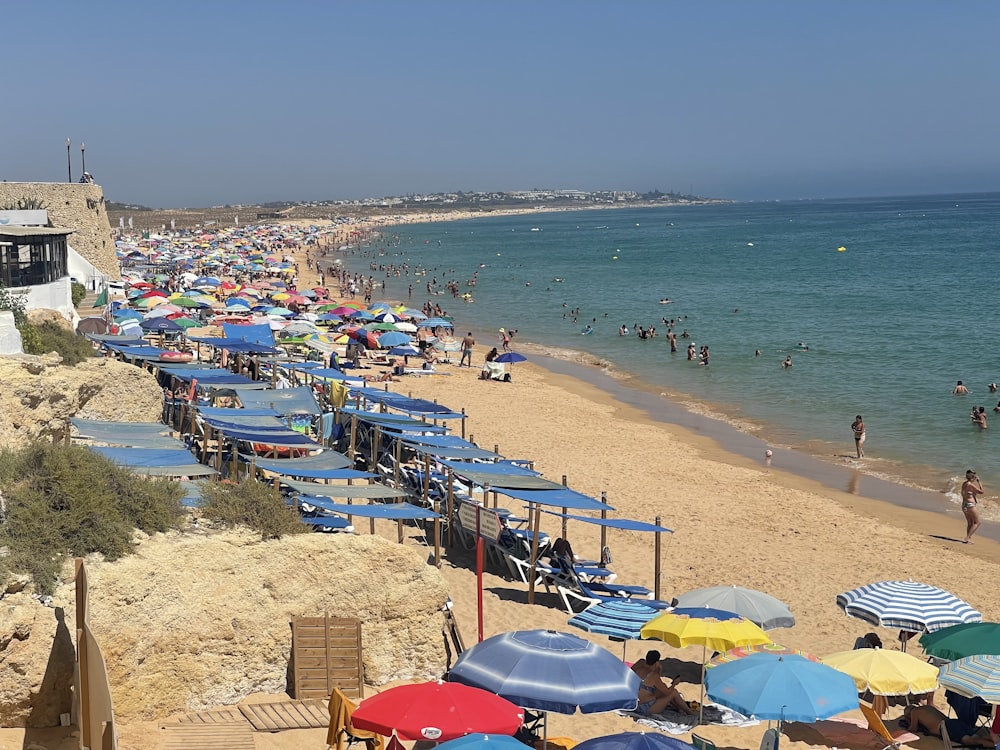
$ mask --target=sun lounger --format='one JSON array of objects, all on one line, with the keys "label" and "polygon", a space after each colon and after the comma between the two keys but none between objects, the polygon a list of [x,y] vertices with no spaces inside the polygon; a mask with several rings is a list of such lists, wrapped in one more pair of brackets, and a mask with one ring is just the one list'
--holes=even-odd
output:
[{"label": "sun lounger", "polygon": [[877,735],[886,742],[885,748],[894,748],[898,749],[901,743],[909,741],[915,737],[912,734],[904,731],[894,736],[889,730],[877,712],[873,708],[862,702],[859,705],[861,711],[867,722],[868,729]]},{"label": "sun lounger", "polygon": [[329,516],[306,516],[301,518],[302,522],[312,527],[313,530],[319,532],[345,532],[350,533],[354,531],[353,527],[345,518]]}]

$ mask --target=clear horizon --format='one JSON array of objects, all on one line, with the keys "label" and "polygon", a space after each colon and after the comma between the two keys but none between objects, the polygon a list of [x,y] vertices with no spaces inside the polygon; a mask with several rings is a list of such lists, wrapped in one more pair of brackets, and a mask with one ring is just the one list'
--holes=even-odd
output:
[{"label": "clear horizon", "polygon": [[8,56],[21,70],[5,87],[13,114],[0,127],[4,145],[0,180],[61,182],[67,178],[67,136],[73,181],[82,173],[81,143],[86,143],[86,165],[111,201],[163,207],[339,200],[464,191],[551,189],[670,191],[738,201],[1000,192],[1000,101],[994,96],[1000,67],[993,33],[1000,27],[1000,5],[987,0],[944,5],[928,0],[745,4],[730,1],[610,4],[587,1],[411,4],[399,0],[362,4],[294,0],[278,8],[258,2],[177,2],[162,8],[108,0],[95,6],[59,0],[41,5],[21,4],[7,10]]}]

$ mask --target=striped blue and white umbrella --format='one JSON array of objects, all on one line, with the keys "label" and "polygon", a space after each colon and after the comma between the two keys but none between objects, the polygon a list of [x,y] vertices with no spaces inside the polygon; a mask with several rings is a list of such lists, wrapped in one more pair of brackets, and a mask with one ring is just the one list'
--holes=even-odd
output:
[{"label": "striped blue and white umbrella", "polygon": [[606,600],[593,605],[568,620],[568,624],[589,632],[605,635],[613,639],[624,641],[641,638],[640,631],[643,625],[657,615],[659,611],[636,600],[624,598]]},{"label": "striped blue and white umbrella", "polygon": [[620,660],[608,651],[578,636],[549,630],[530,630],[505,633],[486,639],[463,652],[449,674],[449,680],[481,688],[494,693],[524,708],[571,714],[578,709],[584,713],[596,713],[621,709],[635,710],[640,678]]},{"label": "striped blue and white umbrella", "polygon": [[976,655],[963,658],[943,665],[939,671],[939,684],[969,698],[980,697],[991,704],[1000,704],[1000,656],[992,655]]},{"label": "striped blue and white umbrella", "polygon": [[861,619],[874,625],[914,632],[933,632],[953,625],[982,621],[982,615],[967,603],[949,592],[933,586],[909,580],[905,581],[881,581],[857,588],[837,596],[836,603],[846,614]]}]

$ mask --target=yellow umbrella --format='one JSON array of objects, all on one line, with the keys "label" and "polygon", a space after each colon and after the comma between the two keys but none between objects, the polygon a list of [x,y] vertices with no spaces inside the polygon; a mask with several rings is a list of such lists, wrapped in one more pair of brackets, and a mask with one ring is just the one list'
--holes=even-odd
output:
[{"label": "yellow umbrella", "polygon": [[821,662],[851,676],[854,680],[859,692],[868,690],[875,695],[896,696],[927,693],[936,690],[938,683],[938,668],[916,657],[901,651],[864,648],[855,650],[839,652],[823,657]]},{"label": "yellow umbrella", "polygon": [[698,645],[720,652],[727,651],[736,647],[771,643],[771,639],[756,625],[734,613],[708,608],[679,608],[661,614],[646,623],[641,630],[641,638],[661,640],[676,648]]},{"label": "yellow umbrella", "polygon": [[662,613],[645,624],[640,631],[640,638],[661,640],[676,648],[697,645],[703,645],[701,696],[699,707],[699,724],[701,724],[704,700],[706,659],[708,647],[720,653],[741,646],[750,646],[771,643],[771,639],[757,625],[734,613],[710,608],[678,608]]},{"label": "yellow umbrella", "polygon": [[270,296],[273,300],[280,301],[290,298],[291,294],[284,292],[280,292]]}]

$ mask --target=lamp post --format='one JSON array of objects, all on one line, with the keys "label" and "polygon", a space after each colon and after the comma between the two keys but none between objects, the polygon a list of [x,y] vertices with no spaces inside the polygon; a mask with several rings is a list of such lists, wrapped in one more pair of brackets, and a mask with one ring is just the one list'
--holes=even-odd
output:
[{"label": "lamp post", "polygon": [[81,148],[80,146],[81,153],[82,169],[82,173],[85,178],[86,174],[85,151],[85,143],[81,143]]},{"label": "lamp post", "polygon": [[70,150],[71,144],[71,139],[67,137],[66,141],[67,157],[68,182],[72,183],[71,160]]}]

